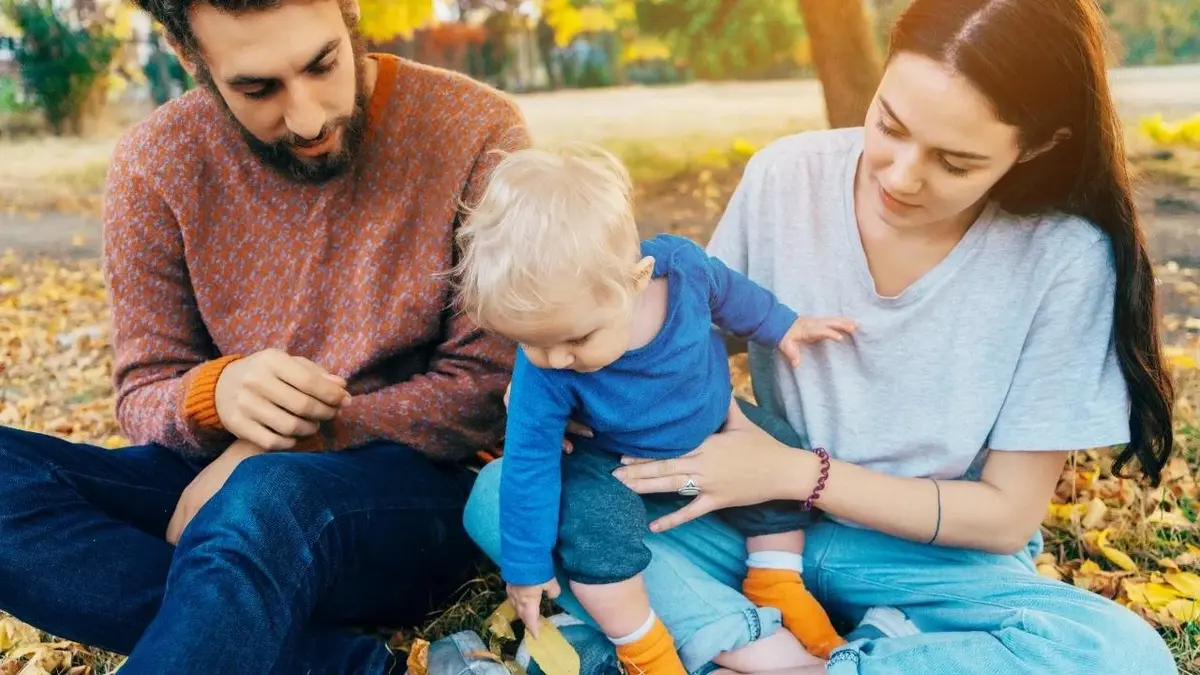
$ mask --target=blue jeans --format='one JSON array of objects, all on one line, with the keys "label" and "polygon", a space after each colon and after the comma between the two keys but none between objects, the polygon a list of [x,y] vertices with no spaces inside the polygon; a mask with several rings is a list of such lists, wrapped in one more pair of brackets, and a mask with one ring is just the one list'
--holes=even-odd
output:
[{"label": "blue jeans", "polygon": [[[827,665],[830,675],[867,675],[1031,673],[1127,675],[1136,672],[1159,675],[1178,672],[1172,656],[1161,637],[1143,619],[1106,598],[1038,575],[1031,559],[1041,551],[1040,534],[1018,555],[1003,555],[926,545],[824,519],[807,527],[803,580],[842,629],[855,625],[870,606],[894,606],[902,610],[923,633],[909,637],[853,640],[832,654]],[[716,656],[776,632],[782,625],[777,611],[753,606],[738,590],[746,571],[744,537],[718,517],[706,516],[662,534],[646,533],[646,544],[653,556],[644,574],[653,607],[673,634],[684,665],[692,673],[708,673]],[[486,466],[476,482],[465,512],[466,529],[490,558],[498,560],[500,544],[498,513],[499,480],[503,459]],[[558,605],[575,617],[591,625],[591,636],[572,628],[572,639],[585,647],[584,675],[615,673],[613,652],[564,582]],[[651,519],[672,511],[673,505],[647,501]]]},{"label": "blue jeans", "polygon": [[385,675],[395,664],[384,640],[371,630],[417,625],[476,571],[477,551],[463,531],[461,516],[473,476],[462,470],[435,465],[408,447],[384,443],[333,453],[280,453],[250,457],[236,468],[222,489],[196,514],[175,547],[163,537],[181,493],[203,466],[155,445],[108,450],[0,426],[0,609],[55,635],[129,655],[121,675],[206,673],[296,675],[311,673]]}]

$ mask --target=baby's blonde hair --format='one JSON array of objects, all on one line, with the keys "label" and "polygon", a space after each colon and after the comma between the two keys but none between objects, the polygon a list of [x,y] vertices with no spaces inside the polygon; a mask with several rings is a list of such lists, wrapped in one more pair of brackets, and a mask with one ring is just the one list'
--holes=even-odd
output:
[{"label": "baby's blonde hair", "polygon": [[460,308],[479,325],[488,327],[494,319],[537,320],[581,299],[578,295],[563,291],[575,287],[600,299],[629,303],[640,252],[639,237],[633,214],[631,181],[625,168],[613,154],[594,146],[578,145],[558,150],[525,149],[505,155],[492,172],[487,188],[477,204],[467,210],[467,216],[456,237],[461,257],[455,268]]}]

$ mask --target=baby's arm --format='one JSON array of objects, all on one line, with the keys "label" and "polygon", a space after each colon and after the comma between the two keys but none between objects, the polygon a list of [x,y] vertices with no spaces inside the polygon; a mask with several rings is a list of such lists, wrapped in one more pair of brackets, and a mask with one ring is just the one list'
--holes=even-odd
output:
[{"label": "baby's arm", "polygon": [[844,334],[852,333],[857,327],[852,320],[842,317],[801,317],[793,310],[778,300],[773,292],[726,265],[720,259],[706,254],[709,280],[710,302],[714,323],[724,331],[768,347],[778,347],[794,366],[799,366],[799,345],[825,339],[842,340]]},{"label": "baby's arm", "polygon": [[[558,589],[545,586],[555,580],[552,552],[557,540],[561,486],[562,439],[568,419],[572,412],[571,397],[560,385],[554,373],[537,369],[518,351],[512,378],[500,484],[501,575],[509,587],[509,595],[526,625],[536,632],[537,607],[544,587],[554,597]],[[535,594],[539,601],[530,600]]]}]

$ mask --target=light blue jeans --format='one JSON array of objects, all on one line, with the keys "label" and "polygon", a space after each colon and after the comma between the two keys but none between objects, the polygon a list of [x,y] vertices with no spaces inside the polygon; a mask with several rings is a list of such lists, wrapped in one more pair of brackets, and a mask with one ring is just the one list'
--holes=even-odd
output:
[{"label": "light blue jeans", "polygon": [[[918,636],[854,640],[831,655],[827,665],[829,675],[988,674],[994,673],[1164,675],[1178,672],[1170,651],[1155,630],[1137,615],[1105,598],[1036,574],[1033,560],[1043,545],[1040,534],[1018,555],[1001,555],[915,543],[876,532],[823,520],[808,527],[803,579],[837,624],[854,626],[871,606],[899,607],[922,632]],[[719,519],[709,515],[662,534],[645,534],[653,559],[644,574],[653,607],[673,635],[685,667],[694,675],[709,672],[715,656],[771,634],[782,628],[778,611],[756,607],[740,593],[746,555],[743,537]],[[497,505],[502,460],[486,465],[474,487],[464,515],[467,532],[494,562],[501,552]],[[563,592],[557,603],[571,615],[594,626],[560,575]],[[663,515],[673,507],[646,502],[650,518]],[[595,639],[586,648],[596,651]]]}]

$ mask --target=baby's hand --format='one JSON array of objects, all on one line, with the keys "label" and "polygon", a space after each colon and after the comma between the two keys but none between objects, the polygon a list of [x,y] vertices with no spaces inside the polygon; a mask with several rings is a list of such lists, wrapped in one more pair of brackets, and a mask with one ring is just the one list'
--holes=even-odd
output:
[{"label": "baby's hand", "polygon": [[800,366],[800,346],[826,339],[842,341],[844,336],[852,333],[856,330],[857,326],[853,320],[842,317],[800,317],[793,324],[780,343],[779,349],[784,356],[788,358],[794,368]]},{"label": "baby's hand", "polygon": [[555,599],[562,593],[557,580],[553,579],[543,584],[532,586],[520,586],[508,584],[507,589],[508,598],[525,627],[537,639],[540,625],[540,608],[543,591],[551,599]]}]

